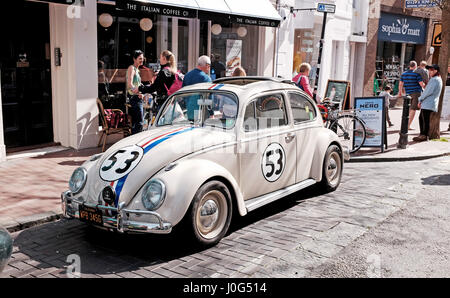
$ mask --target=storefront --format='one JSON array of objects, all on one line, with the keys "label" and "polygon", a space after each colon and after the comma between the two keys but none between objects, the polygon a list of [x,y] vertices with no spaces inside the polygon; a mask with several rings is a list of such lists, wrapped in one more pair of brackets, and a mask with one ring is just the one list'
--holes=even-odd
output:
[{"label": "storefront", "polygon": [[[0,160],[5,160],[5,148],[53,142],[58,142],[62,145],[79,149],[93,147],[98,144],[98,112],[96,100],[102,88],[99,84],[99,69],[104,73],[103,82],[107,84],[108,91],[106,99],[116,106],[124,103],[125,76],[127,67],[132,64],[131,53],[137,49],[143,50],[146,58],[146,66],[157,71],[159,54],[167,49],[175,53],[179,70],[186,72],[196,67],[197,58],[202,55],[211,55],[215,77],[230,75],[231,68],[241,64],[249,75],[274,75],[276,50],[274,41],[281,21],[274,4],[281,1],[259,0],[244,1],[236,0],[147,0],[143,1],[129,0],[106,1],[88,0],[76,0],[34,1],[20,0],[14,2],[17,8],[11,9],[11,4],[1,9],[2,19],[2,45],[5,39],[9,47],[2,46],[0,68],[2,89],[0,118]],[[24,18],[30,26],[22,32]],[[26,72],[26,83],[19,75]]]},{"label": "storefront", "polygon": [[[379,22],[378,39],[376,59],[376,76],[374,82],[374,95],[377,95],[387,85],[393,86],[393,94],[397,94],[399,80],[402,73],[409,68],[409,62],[415,59],[416,55],[416,45],[425,45],[427,29],[427,20],[425,19],[401,15],[382,13]],[[425,60],[424,56],[421,60]]]},{"label": "storefront", "polygon": [[158,63],[159,55],[163,50],[168,49],[174,53],[177,61],[177,67],[181,72],[186,73],[196,67],[197,58],[202,55],[210,55],[212,62],[212,79],[231,75],[233,68],[239,65],[245,69],[248,75],[263,75],[262,71],[258,66],[263,54],[259,49],[261,32],[267,27],[277,27],[280,23],[278,14],[272,4],[268,1],[259,1],[259,11],[246,15],[254,1],[239,3],[235,1],[203,1],[202,7],[197,5],[198,1],[187,1],[181,5],[178,1],[164,1],[164,5],[156,1],[116,0],[118,1],[99,1],[97,7],[98,22],[97,26],[99,67],[102,67],[102,74],[99,78],[99,93],[103,93],[106,78],[107,93],[106,106],[120,107],[124,101],[124,90],[126,69],[133,62],[131,55],[134,50],[139,49],[144,52],[146,67],[158,71]]}]

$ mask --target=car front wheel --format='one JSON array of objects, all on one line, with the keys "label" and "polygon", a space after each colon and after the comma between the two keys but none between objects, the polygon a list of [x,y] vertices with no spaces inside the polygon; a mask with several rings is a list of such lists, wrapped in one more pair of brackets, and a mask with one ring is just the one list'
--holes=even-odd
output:
[{"label": "car front wheel", "polygon": [[196,240],[202,245],[209,246],[217,244],[225,235],[230,225],[232,214],[232,203],[230,193],[226,185],[219,181],[210,181],[201,186],[195,195],[189,213],[188,211],[190,229]]},{"label": "car front wheel", "polygon": [[336,190],[340,183],[342,174],[342,156],[341,151],[339,147],[335,145],[330,145],[326,152],[323,164],[322,179],[319,183],[321,191],[330,192]]}]

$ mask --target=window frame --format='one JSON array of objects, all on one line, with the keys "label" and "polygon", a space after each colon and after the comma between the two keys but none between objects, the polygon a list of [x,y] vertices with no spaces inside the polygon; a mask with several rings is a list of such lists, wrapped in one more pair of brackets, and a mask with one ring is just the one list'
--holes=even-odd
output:
[{"label": "window frame", "polygon": [[[246,110],[248,106],[248,105],[253,104],[253,109],[255,118],[257,122],[257,126],[256,130],[252,130],[250,131],[245,129],[245,119],[243,114],[242,121],[242,127],[241,125],[242,130],[246,133],[252,133],[260,131],[266,131],[272,129],[278,129],[286,127],[290,127],[291,121],[288,111],[288,107],[286,99],[287,99],[285,92],[281,90],[276,91],[272,90],[272,91],[257,95],[253,97],[248,101],[243,110],[244,115]],[[260,128],[256,111],[256,102],[259,98],[271,96],[272,95],[280,95],[281,97],[282,102],[284,110],[284,116],[285,122],[283,125],[267,127],[263,129]]]},{"label": "window frame", "polygon": [[[317,120],[318,112],[317,114],[316,106],[308,96],[296,91],[290,90],[291,91],[287,91],[287,97],[289,98],[290,110],[291,108],[292,121],[294,125],[299,125],[307,123],[314,122]],[[302,121],[298,121],[295,119],[295,115],[293,110],[293,106],[291,102],[291,98],[290,96],[291,94],[295,94],[303,98],[308,102],[310,103],[310,104],[313,108],[314,114],[314,118],[312,119]]]}]

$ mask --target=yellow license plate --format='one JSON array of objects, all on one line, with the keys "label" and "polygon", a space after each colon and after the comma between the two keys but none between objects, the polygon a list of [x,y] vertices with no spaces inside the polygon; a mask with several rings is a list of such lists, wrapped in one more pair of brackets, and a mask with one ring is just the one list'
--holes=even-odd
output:
[{"label": "yellow license plate", "polygon": [[82,221],[98,225],[103,225],[103,221],[102,214],[101,210],[97,209],[98,208],[87,207],[83,205],[79,205],[79,219]]}]

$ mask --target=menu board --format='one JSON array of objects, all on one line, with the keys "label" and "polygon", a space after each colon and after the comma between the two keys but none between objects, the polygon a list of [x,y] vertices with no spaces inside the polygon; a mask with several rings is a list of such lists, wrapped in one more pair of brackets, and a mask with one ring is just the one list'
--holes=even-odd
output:
[{"label": "menu board", "polygon": [[236,67],[241,66],[242,43],[242,40],[230,40],[228,39],[226,43],[226,76],[231,76],[233,72]]},{"label": "menu board", "polygon": [[[355,108],[356,114],[359,118],[363,120],[365,125],[366,131],[366,139],[362,146],[363,147],[382,147],[382,152],[386,141],[385,108],[384,97],[355,97]],[[355,136],[354,143],[359,143],[362,141],[360,136]]]}]

